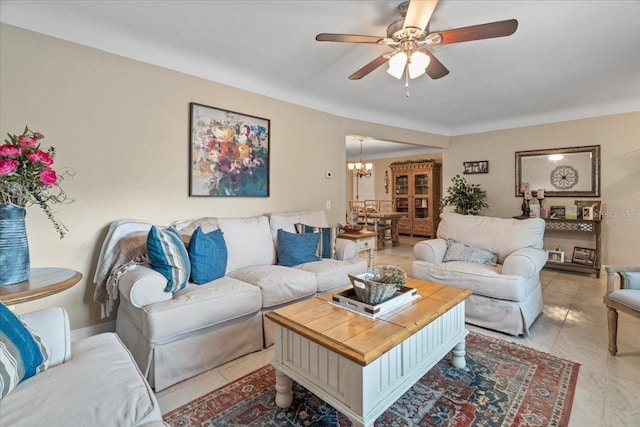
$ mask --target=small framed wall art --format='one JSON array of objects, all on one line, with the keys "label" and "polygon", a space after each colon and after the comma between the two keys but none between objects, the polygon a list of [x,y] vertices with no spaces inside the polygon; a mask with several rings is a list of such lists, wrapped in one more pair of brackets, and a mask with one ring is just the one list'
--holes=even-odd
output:
[{"label": "small framed wall art", "polygon": [[190,102],[189,181],[189,196],[230,197],[269,197],[269,168],[270,120]]},{"label": "small framed wall art", "polygon": [[488,159],[484,161],[477,161],[463,162],[463,174],[469,174],[488,173],[489,169],[489,164]]}]

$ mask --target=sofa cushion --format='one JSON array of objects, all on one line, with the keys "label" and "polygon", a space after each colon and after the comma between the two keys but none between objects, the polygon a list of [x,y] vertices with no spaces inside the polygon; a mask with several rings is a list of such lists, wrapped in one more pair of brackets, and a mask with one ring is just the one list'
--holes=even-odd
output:
[{"label": "sofa cushion", "polygon": [[336,240],[338,233],[338,227],[315,227],[300,223],[294,225],[297,233],[319,233],[320,237],[317,250],[317,254],[320,258],[331,259],[336,259]]},{"label": "sofa cushion", "polygon": [[470,246],[452,239],[446,239],[447,247],[443,258],[443,262],[458,261],[463,261],[491,265],[496,265],[498,255],[490,251]]},{"label": "sofa cushion", "polygon": [[0,399],[3,398],[21,382],[43,371],[47,368],[51,352],[41,338],[32,331],[11,311],[0,301]]},{"label": "sofa cushion", "polygon": [[202,285],[189,285],[184,289],[175,294],[172,300],[157,303],[146,307],[142,316],[131,319],[143,332],[146,337],[153,343],[172,341],[179,335],[205,329],[211,326],[258,312],[261,307],[262,297],[259,289],[250,284],[226,276]]},{"label": "sofa cushion", "polygon": [[276,265],[264,265],[239,269],[229,273],[229,276],[242,281],[256,286],[260,289],[262,296],[262,308],[269,308],[295,301],[315,294],[317,290],[317,280],[315,274],[298,269]]},{"label": "sofa cushion", "polygon": [[191,279],[193,283],[200,284],[206,283],[224,276],[226,271],[227,257],[227,249],[223,233],[220,229],[214,230],[209,233],[205,233],[199,226],[193,234],[190,240],[188,249],[191,266]]},{"label": "sofa cushion", "polygon": [[436,236],[445,239],[453,239],[475,247],[491,251],[498,254],[498,263],[502,263],[508,255],[518,249],[528,247],[541,249],[543,245],[543,237],[545,229],[544,219],[534,218],[523,220],[498,218],[457,214],[453,213],[442,213]]},{"label": "sofa cushion", "polygon": [[300,234],[294,233],[290,233],[280,229],[278,232],[278,264],[284,266],[289,267],[308,262],[317,261],[320,259],[317,254],[320,237],[320,233],[304,233]]},{"label": "sofa cushion", "polygon": [[273,241],[269,226],[269,222],[266,216],[255,216],[257,217],[237,218],[218,218],[218,224],[224,235],[227,247],[228,256],[226,273],[238,269],[258,265],[270,265],[275,263],[275,253]]},{"label": "sofa cushion", "polygon": [[73,357],[67,362],[45,371],[28,381],[21,383],[16,390],[0,402],[0,425],[5,426],[133,426],[155,412],[159,415],[159,408],[151,390],[145,381],[130,354],[114,333],[104,333],[86,338],[74,343],[72,349]]},{"label": "sofa cushion", "polygon": [[354,257],[346,260],[323,259],[319,261],[302,264],[295,267],[295,268],[315,274],[317,281],[317,292],[323,293],[339,287],[348,285],[350,281],[347,274],[356,274],[367,268],[367,264],[366,260],[360,257]]},{"label": "sofa cushion", "polygon": [[529,294],[537,287],[539,282],[537,277],[528,280],[523,277],[511,275],[502,275],[502,265],[494,266],[458,261],[436,264],[420,261],[414,261],[412,265],[412,275],[428,281],[466,288],[472,291],[476,295],[480,295],[492,298],[515,301],[524,301]]},{"label": "sofa cushion", "polygon": [[185,246],[182,237],[174,227],[162,228],[152,226],[147,236],[147,251],[152,268],[162,274],[168,281],[165,292],[175,292],[185,287],[190,276],[191,268],[189,257]]},{"label": "sofa cushion", "polygon": [[310,211],[303,211],[280,213],[274,213],[270,215],[269,219],[272,238],[275,247],[277,247],[277,230],[282,229],[289,232],[295,233],[296,231],[295,224],[301,223],[316,227],[328,227],[329,225],[324,211]]}]

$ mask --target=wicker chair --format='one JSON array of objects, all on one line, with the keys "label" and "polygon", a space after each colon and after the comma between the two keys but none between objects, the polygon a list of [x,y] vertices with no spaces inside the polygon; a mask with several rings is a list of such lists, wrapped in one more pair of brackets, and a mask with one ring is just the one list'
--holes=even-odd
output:
[{"label": "wicker chair", "polygon": [[[637,318],[640,319],[640,267],[613,267],[607,266],[605,269],[607,273],[607,290],[603,300],[608,309],[607,318],[608,316],[609,351],[611,355],[615,356],[617,352],[617,336],[618,310]],[[618,290],[615,289],[615,276],[617,273],[620,277],[620,286]]]}]

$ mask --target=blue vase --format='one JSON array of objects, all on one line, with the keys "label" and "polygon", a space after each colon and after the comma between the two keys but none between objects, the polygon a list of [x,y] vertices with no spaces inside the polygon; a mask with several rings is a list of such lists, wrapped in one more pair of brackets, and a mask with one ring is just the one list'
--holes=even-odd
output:
[{"label": "blue vase", "polygon": [[26,209],[17,205],[7,204],[0,204],[0,286],[13,284],[25,281],[29,278],[30,270],[30,260],[27,236],[25,223]]}]

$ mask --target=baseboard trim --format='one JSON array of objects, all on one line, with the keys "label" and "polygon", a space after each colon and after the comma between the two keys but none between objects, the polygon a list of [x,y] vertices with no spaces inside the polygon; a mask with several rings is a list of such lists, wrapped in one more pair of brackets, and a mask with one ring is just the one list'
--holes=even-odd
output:
[{"label": "baseboard trim", "polygon": [[71,331],[71,341],[72,343],[85,338],[102,333],[109,332],[115,332],[115,319],[107,322],[101,323],[83,328],[77,329]]}]

